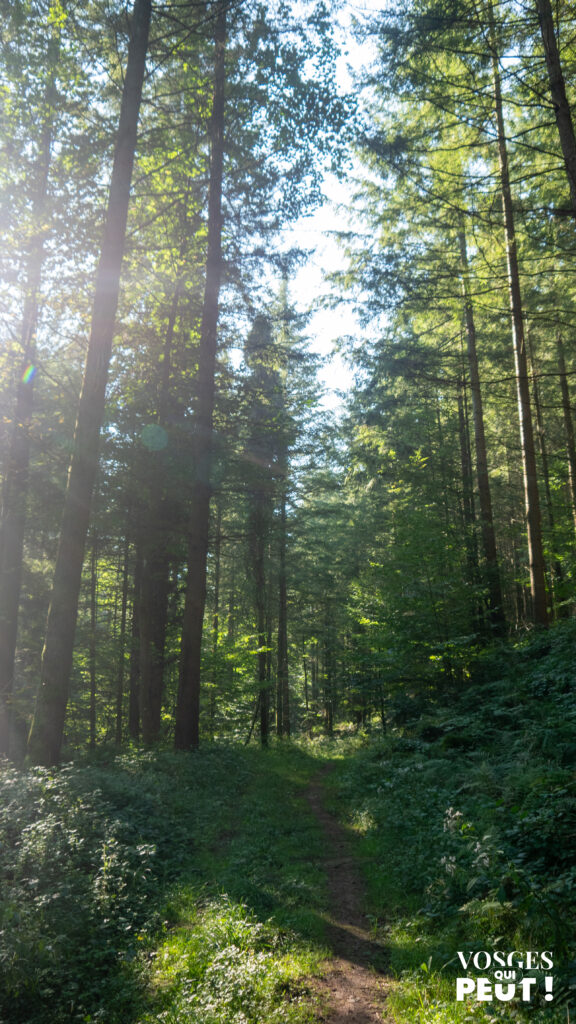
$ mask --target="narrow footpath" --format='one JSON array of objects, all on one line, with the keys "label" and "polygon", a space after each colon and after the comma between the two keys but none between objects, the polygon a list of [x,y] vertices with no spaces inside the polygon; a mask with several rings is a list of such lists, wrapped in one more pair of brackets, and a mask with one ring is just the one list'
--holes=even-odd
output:
[{"label": "narrow footpath", "polygon": [[323,777],[328,773],[329,767],[313,780],[306,794],[309,805],[324,831],[327,854],[325,865],[329,883],[331,909],[328,919],[328,939],[333,951],[325,976],[314,983],[324,1007],[317,1019],[320,1024],[391,1024],[385,1006],[390,980],[386,975],[386,959],[384,947],[370,938],[369,922],[362,910],[364,895],[363,885],[356,865],[350,851],[350,843],[345,829],[324,807]]}]

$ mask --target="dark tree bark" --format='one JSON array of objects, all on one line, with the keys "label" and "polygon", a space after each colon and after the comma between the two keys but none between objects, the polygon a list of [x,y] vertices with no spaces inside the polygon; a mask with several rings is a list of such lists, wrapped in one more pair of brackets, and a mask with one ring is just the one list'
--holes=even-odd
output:
[{"label": "dark tree bark", "polygon": [[[467,528],[472,531],[475,521],[475,508],[472,471],[472,462],[466,398],[466,386],[465,381],[461,379],[458,386],[457,398],[459,429],[460,455],[462,482],[462,517]],[[477,560],[471,563],[472,576],[476,576]],[[472,558],[472,551],[468,554]]]},{"label": "dark tree bark", "polygon": [[480,516],[482,547],[485,564],[490,622],[494,631],[498,633],[503,632],[506,626],[494,525],[490,484],[488,468],[482,393],[480,383],[476,330],[471,289],[465,230],[461,229],[459,235],[467,345],[468,370],[470,379],[475,458]]},{"label": "dark tree bark", "polygon": [[[281,498],[279,529],[279,576],[278,637],[277,654],[278,658],[277,679],[277,735],[289,737],[291,732],[290,711],[288,648],[287,580],[286,561],[286,496],[283,491]],[[282,474],[281,488],[285,489],[285,474]]]},{"label": "dark tree bark", "polygon": [[[169,498],[165,449],[148,452],[146,458],[146,487],[149,497],[141,531],[143,559],[139,607],[140,623],[140,700],[142,739],[148,747],[160,739],[162,703],[164,694],[164,675],[170,568],[170,527],[168,511]],[[177,281],[170,306],[162,355],[161,374],[156,422],[163,428],[167,426],[173,345],[182,288],[182,283]]]},{"label": "dark tree bark", "polygon": [[96,744],[96,709],[97,689],[96,666],[97,639],[96,635],[97,627],[97,575],[98,553],[98,540],[97,531],[93,530],[90,565],[90,626],[89,659],[90,697],[89,710],[89,748],[94,751]]},{"label": "dark tree bark", "polygon": [[[476,514],[473,485],[472,459],[465,386],[461,380],[457,396],[462,484],[462,516],[465,535],[466,557],[466,574],[468,582],[474,595],[479,592],[480,578],[479,556],[476,529]],[[470,610],[472,627],[478,630],[483,628],[483,611],[480,601],[474,596]]]},{"label": "dark tree bark", "polygon": [[576,529],[576,446],[571,404],[567,377],[563,343],[560,333],[557,333],[557,342],[558,366],[560,377],[560,381],[566,449],[568,461],[569,486],[574,524]]},{"label": "dark tree bark", "polygon": [[11,754],[12,710],[11,706],[14,678],[21,590],[30,460],[30,430],[33,417],[37,322],[46,230],[45,224],[56,95],[55,77],[60,49],[60,29],[55,29],[49,40],[47,58],[47,80],[44,97],[44,111],[40,133],[40,151],[35,170],[37,178],[32,211],[34,230],[30,245],[27,263],[24,307],[20,337],[21,355],[0,515],[0,754]]},{"label": "dark tree bark", "polygon": [[140,620],[139,610],[141,597],[142,563],[143,561],[141,545],[139,540],[136,545],[136,558],[135,562],[132,609],[129,685],[128,732],[133,742],[139,742],[140,736]]},{"label": "dark tree bark", "polygon": [[305,653],[303,659],[304,687],[306,728],[308,732],[311,736],[311,725],[309,703],[309,694],[308,675],[307,658]]},{"label": "dark tree bark", "polygon": [[212,443],[220,286],[222,274],[221,238],[222,234],[222,196],[224,141],[226,11],[225,0],[219,0],[216,6],[214,84],[210,132],[211,152],[208,209],[208,227],[206,277],[203,305],[198,363],[195,429],[195,476],[192,491],[192,508],[188,530],[187,581],[182,629],[180,670],[175,727],[175,747],[182,750],[196,749],[199,744],[200,679],[202,635],[206,596],[206,573],[210,518]]},{"label": "dark tree bark", "polygon": [[221,554],[222,542],[222,510],[219,506],[217,512],[214,551],[214,599],[212,623],[212,686],[210,694],[210,738],[214,741],[218,681],[217,662],[219,643],[220,615]]},{"label": "dark tree bark", "polygon": [[115,743],[117,748],[121,748],[123,736],[123,713],[126,643],[126,633],[129,586],[129,562],[130,546],[127,538],[124,545],[122,576],[122,594],[118,669],[116,685]]},{"label": "dark tree bark", "polygon": [[567,97],[563,72],[555,33],[553,12],[550,0],[536,0],[536,5],[549,79],[551,96],[562,150],[574,216],[576,216],[576,140],[570,106]]},{"label": "dark tree bark", "polygon": [[[551,492],[548,448],[538,380],[532,340],[528,337],[529,357],[529,366],[532,374],[534,410],[536,423],[536,434],[538,443],[544,488],[544,499],[550,539],[555,552],[556,526]],[[559,586],[563,581],[563,570],[560,560],[552,553],[551,560],[551,574]],[[551,588],[551,608],[553,615],[555,612],[553,588]]]},{"label": "dark tree bark", "polygon": [[322,673],[324,681],[324,698],[326,731],[328,736],[332,737],[334,729],[335,703],[332,648],[331,644],[329,624],[329,610],[327,606],[326,611],[325,625],[326,633],[323,644]]},{"label": "dark tree bark", "polygon": [[257,673],[258,701],[260,720],[260,738],[262,746],[268,746],[270,727],[270,705],[268,659],[267,598],[266,573],[265,569],[267,529],[269,524],[268,508],[270,496],[262,490],[251,493],[252,505],[249,528],[250,568],[254,597],[254,604],[256,623],[257,651]]},{"label": "dark tree bark", "polygon": [[313,711],[315,714],[318,710],[318,705],[320,697],[320,693],[319,676],[320,672],[319,665],[319,644],[317,640],[314,645],[314,649],[311,653],[311,698],[313,706]]},{"label": "dark tree bark", "polygon": [[90,337],[76,424],[73,453],[69,470],[42,661],[40,687],[28,744],[29,756],[33,762],[51,765],[60,761],[73,657],[73,648],[83,561],[99,453],[99,436],[104,413],[106,389],[118,299],[139,114],[145,70],[152,0],[136,0],[130,24],[131,33],[102,247],[96,278]]},{"label": "dark tree bark", "polygon": [[259,618],[263,623],[264,630],[263,637],[264,647],[260,644],[258,659],[258,679],[260,691],[260,703],[261,707],[260,724],[260,737],[262,746],[267,747],[270,733],[271,675],[272,627],[268,613],[269,607],[262,590],[262,599],[258,604],[262,606],[258,612]]},{"label": "dark tree bark", "polygon": [[147,526],[147,551],[144,558],[139,603],[140,624],[139,628],[140,650],[140,719],[142,740],[146,746],[151,746],[160,739],[162,705],[164,686],[164,660],[168,611],[169,567],[159,517],[154,524],[158,529],[155,535]]},{"label": "dark tree bark", "polygon": [[496,118],[502,205],[507,261],[509,296],[511,316],[522,456],[532,611],[532,617],[535,624],[544,626],[548,624],[547,596],[539,494],[532,418],[523,311],[507,148],[503,112],[501,82],[495,36],[492,30],[492,60],[494,95],[494,105]]}]

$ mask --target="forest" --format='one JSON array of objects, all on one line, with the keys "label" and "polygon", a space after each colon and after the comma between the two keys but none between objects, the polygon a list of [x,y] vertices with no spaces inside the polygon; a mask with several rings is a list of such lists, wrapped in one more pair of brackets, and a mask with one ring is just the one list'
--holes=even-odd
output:
[{"label": "forest", "polygon": [[[564,1024],[576,1018],[576,407],[576,134],[576,10],[565,0],[138,0],[0,0],[0,904],[0,1024],[458,1024],[501,1021]],[[318,310],[341,324],[334,348],[352,376],[330,393]],[[316,216],[339,251],[318,292],[312,285]]]}]

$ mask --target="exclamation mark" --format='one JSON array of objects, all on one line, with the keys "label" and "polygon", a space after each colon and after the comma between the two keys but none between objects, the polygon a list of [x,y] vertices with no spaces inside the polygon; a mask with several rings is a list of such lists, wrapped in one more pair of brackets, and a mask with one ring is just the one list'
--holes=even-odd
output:
[{"label": "exclamation mark", "polygon": [[552,992],[553,986],[553,976],[547,976],[544,978],[545,984],[546,993],[544,998],[548,1001],[552,1001],[554,997]]}]

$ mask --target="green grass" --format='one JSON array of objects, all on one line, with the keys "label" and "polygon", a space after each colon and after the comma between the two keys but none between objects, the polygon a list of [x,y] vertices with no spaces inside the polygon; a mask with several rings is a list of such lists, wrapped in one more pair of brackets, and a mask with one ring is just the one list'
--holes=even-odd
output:
[{"label": "green grass", "polygon": [[[572,621],[547,634],[529,638],[525,644],[487,655],[474,667],[469,686],[459,693],[429,697],[424,716],[380,739],[360,738],[329,779],[334,807],[353,826],[367,882],[369,905],[375,932],[388,948],[391,973],[398,979],[388,1004],[397,1024],[451,1024],[462,1021],[531,1021],[535,1024],[563,1024],[576,1017],[574,994],[576,983],[576,729],[574,650],[576,627]],[[455,1001],[455,978],[465,972],[458,968],[457,950],[553,950],[554,1003],[545,1003],[541,993],[532,1003]]]},{"label": "green grass", "polygon": [[317,865],[321,852],[321,835],[300,793],[319,763],[294,745],[275,750],[212,748],[193,755],[140,753],[50,771],[18,771],[7,766],[1,771],[0,860],[1,893],[0,902],[0,1016],[14,1024],[67,1024],[102,1021],[106,1024],[142,1024],[154,1021],[255,1024],[262,1021],[302,1024],[311,1018],[306,977],[317,971],[325,953],[323,916],[326,906],[325,878]]},{"label": "green grass", "polygon": [[[326,780],[332,806],[351,831],[353,848],[366,875],[368,912],[376,935],[386,946],[393,985],[386,1011],[395,1024],[459,1024],[498,1021],[567,1024],[575,986],[576,855],[575,624],[571,622],[523,644],[489,652],[472,665],[469,683],[458,692],[421,699],[422,715],[384,738],[354,737],[277,745],[268,751],[213,745],[196,754],[142,753],[106,756],[57,770],[0,768],[0,1022],[15,1024],[307,1024],[315,1018],[310,978],[320,971],[325,954],[327,897],[322,833],[303,797],[304,788],[327,760],[335,766]],[[457,950],[554,950],[554,1003],[456,1002]]]},{"label": "green grass", "polygon": [[375,935],[387,949],[389,970],[398,983],[392,987],[387,1008],[396,1024],[458,1024],[469,1021],[531,1020],[534,1024],[566,1024],[568,989],[571,968],[569,948],[564,949],[562,959],[554,973],[559,1005],[547,1006],[541,998],[527,1008],[518,1002],[481,1004],[472,999],[455,1002],[456,977],[466,973],[458,967],[457,951],[487,949],[550,949],[554,923],[539,915],[539,930],[527,918],[525,908],[496,898],[494,876],[501,877],[502,861],[497,835],[479,832],[454,809],[465,805],[462,788],[466,773],[464,765],[427,756],[421,748],[404,750],[401,738],[370,744],[341,763],[330,779],[333,806],[351,823],[357,836],[357,850],[367,883],[367,902]]}]

